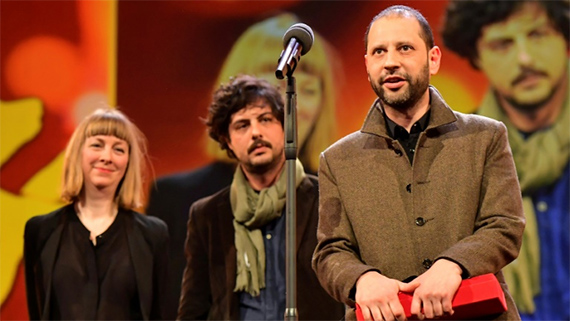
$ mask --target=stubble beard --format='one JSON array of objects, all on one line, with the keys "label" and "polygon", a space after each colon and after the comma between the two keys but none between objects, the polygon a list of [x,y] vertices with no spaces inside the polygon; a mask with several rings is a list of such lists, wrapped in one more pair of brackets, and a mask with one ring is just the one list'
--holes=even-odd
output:
[{"label": "stubble beard", "polygon": [[243,164],[247,171],[253,174],[257,174],[259,175],[268,172],[279,164],[279,158],[274,156],[275,155],[271,155],[271,158],[263,161],[258,161],[258,162],[251,160],[251,159],[246,162],[243,163]]},{"label": "stubble beard", "polygon": [[429,70],[427,62],[419,75],[420,76],[414,79],[407,73],[398,76],[403,77],[408,84],[408,88],[398,95],[390,97],[382,85],[381,80],[370,82],[373,89],[383,104],[383,105],[387,105],[397,110],[403,111],[412,108],[422,97],[429,86]]}]

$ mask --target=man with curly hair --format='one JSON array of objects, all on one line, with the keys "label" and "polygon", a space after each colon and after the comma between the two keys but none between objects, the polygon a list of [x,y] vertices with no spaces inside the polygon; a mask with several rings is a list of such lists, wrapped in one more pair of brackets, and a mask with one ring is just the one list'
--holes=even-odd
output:
[{"label": "man with curly hair", "polygon": [[473,1],[451,1],[447,8],[442,34],[445,45],[460,56],[467,58],[473,67],[485,73],[491,85],[481,104],[477,113],[503,121],[509,130],[509,138],[521,186],[527,223],[519,258],[504,269],[509,286],[524,320],[570,320],[570,262],[570,236],[568,232],[570,212],[570,173],[569,169],[570,149],[570,116],[568,95],[569,1]]},{"label": "man with curly hair", "polygon": [[[197,201],[190,208],[185,249],[187,264],[183,275],[178,320],[279,320],[285,316],[285,219],[286,185],[284,145],[284,103],[278,90],[266,81],[251,76],[243,75],[232,79],[215,92],[206,121],[209,135],[238,163],[231,185],[213,195]],[[297,207],[296,216],[298,307],[299,320],[338,320],[343,316],[344,307],[332,299],[321,287],[311,267],[311,257],[317,241],[315,233],[318,219],[318,189],[316,176],[305,174],[301,161],[296,161],[296,189]]]}]

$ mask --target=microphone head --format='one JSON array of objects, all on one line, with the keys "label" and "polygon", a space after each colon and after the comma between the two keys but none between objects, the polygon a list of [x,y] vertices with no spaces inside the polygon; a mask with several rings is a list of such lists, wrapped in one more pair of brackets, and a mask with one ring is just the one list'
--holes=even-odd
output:
[{"label": "microphone head", "polygon": [[301,55],[305,55],[311,48],[314,40],[314,35],[312,29],[307,25],[303,23],[296,23],[289,28],[286,32],[283,38],[284,47],[286,48],[291,38],[296,38],[298,42],[302,45]]}]

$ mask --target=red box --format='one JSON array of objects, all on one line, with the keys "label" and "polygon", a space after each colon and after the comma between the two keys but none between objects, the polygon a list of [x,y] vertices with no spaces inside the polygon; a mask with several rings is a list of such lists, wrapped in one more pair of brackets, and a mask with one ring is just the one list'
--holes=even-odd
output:
[{"label": "red box", "polygon": [[[489,315],[501,313],[507,311],[507,307],[505,297],[502,289],[494,274],[490,273],[463,280],[460,285],[452,302],[454,312],[453,316],[445,316],[438,318],[438,320],[465,319],[471,319]],[[408,293],[400,292],[398,295],[405,312],[407,318],[411,320],[418,320],[414,317],[413,318],[410,312],[413,295],[413,293]],[[356,316],[358,321],[364,321],[362,313],[358,304],[356,304]]]}]

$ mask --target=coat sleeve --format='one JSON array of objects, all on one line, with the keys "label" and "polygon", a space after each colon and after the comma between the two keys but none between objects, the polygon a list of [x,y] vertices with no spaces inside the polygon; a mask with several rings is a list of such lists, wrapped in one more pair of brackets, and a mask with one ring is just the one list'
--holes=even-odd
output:
[{"label": "coat sleeve", "polygon": [[312,266],[322,286],[333,298],[354,308],[354,287],[358,278],[365,272],[378,269],[361,262],[357,241],[346,213],[344,207],[333,172],[329,166],[324,152],[320,158],[319,176],[319,221],[317,231],[317,245],[313,254]]},{"label": "coat sleeve", "polygon": [[496,273],[517,257],[520,249],[525,222],[522,204],[522,198],[514,162],[508,140],[506,126],[502,123],[494,122],[496,128],[492,139],[487,149],[479,201],[479,209],[475,224],[474,234],[466,237],[442,253],[438,258],[445,258],[460,264],[468,276],[474,276],[489,273]]},{"label": "coat sleeve", "polygon": [[212,303],[210,287],[208,258],[207,251],[207,238],[206,234],[208,228],[201,219],[199,206],[199,202],[193,204],[190,209],[189,218],[187,225],[187,235],[185,245],[186,266],[183,273],[182,286],[177,320],[206,320]]},{"label": "coat sleeve", "polygon": [[35,267],[37,263],[38,252],[37,245],[37,241],[38,233],[35,218],[31,218],[25,225],[24,240],[24,261],[25,273],[26,291],[28,311],[30,320],[39,320],[41,317],[41,304],[37,290],[38,286],[35,273]]}]

